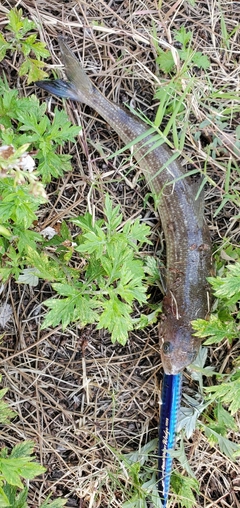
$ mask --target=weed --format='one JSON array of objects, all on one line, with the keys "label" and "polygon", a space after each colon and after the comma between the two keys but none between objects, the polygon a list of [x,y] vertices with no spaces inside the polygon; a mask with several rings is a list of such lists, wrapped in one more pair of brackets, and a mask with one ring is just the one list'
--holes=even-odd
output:
[{"label": "weed", "polygon": [[[147,286],[143,284],[145,274],[143,261],[139,257],[139,249],[143,243],[148,243],[149,227],[137,221],[133,223],[128,222],[120,229],[122,222],[122,216],[119,205],[114,208],[108,194],[105,200],[104,218],[93,222],[93,218],[88,212],[85,216],[76,218],[72,222],[81,228],[82,232],[76,239],[78,244],[75,248],[75,252],[79,253],[84,262],[84,268],[81,272],[81,281],[74,281],[74,285],[67,283],[53,283],[53,288],[62,298],[58,299],[54,298],[45,301],[45,305],[51,309],[48,313],[43,323],[43,327],[55,326],[61,323],[64,329],[69,323],[77,321],[83,326],[90,323],[97,323],[97,329],[106,328],[111,334],[112,342],[127,343],[128,333],[138,322],[131,317],[133,309],[133,302],[137,301],[142,304],[147,302]],[[40,269],[38,276],[42,276]],[[152,318],[156,318],[157,311]]]},{"label": "weed", "polygon": [[[31,441],[23,441],[13,447],[11,451],[6,447],[1,448],[0,453],[0,504],[1,508],[27,508],[28,487],[24,486],[23,480],[33,480],[35,477],[44,473],[46,469],[35,461],[35,457],[33,454],[35,443]],[[14,418],[17,414],[9,408],[8,404],[2,399],[8,389],[0,389],[0,424],[8,425],[10,419]],[[50,501],[50,496],[42,503],[40,508],[60,508],[66,504],[66,500],[58,499],[54,501]]]},{"label": "weed", "polygon": [[[42,56],[44,58],[49,57],[49,51],[45,48],[45,44],[36,40],[37,38],[37,33],[27,34],[36,29],[36,24],[28,19],[22,16],[22,9],[12,8],[7,15],[9,21],[5,28],[9,32],[5,39],[1,33],[0,36],[0,61],[5,57],[8,50],[15,51],[23,54],[24,60],[19,69],[19,76],[28,75],[27,82],[29,84],[39,79],[43,79],[47,77],[47,73],[41,69],[45,66],[45,62],[40,60]],[[31,52],[35,55],[36,59],[31,58]]]}]

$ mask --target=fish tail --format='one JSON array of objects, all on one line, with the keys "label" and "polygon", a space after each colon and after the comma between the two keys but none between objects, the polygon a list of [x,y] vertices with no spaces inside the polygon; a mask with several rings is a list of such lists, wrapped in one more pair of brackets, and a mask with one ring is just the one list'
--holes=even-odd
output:
[{"label": "fish tail", "polygon": [[65,40],[61,35],[58,40],[61,52],[61,59],[64,65],[65,72],[68,79],[74,88],[78,95],[78,99],[82,102],[86,102],[85,98],[90,100],[93,92],[93,85],[91,81],[87,75],[84,69],[79,61],[65,42]]},{"label": "fish tail", "polygon": [[86,73],[81,64],[67,45],[63,37],[58,37],[61,53],[61,59],[64,65],[64,68],[68,81],[60,80],[62,79],[37,81],[35,84],[41,88],[59,97],[71,99],[85,104],[92,105],[93,92],[95,88]]},{"label": "fish tail", "polygon": [[50,93],[62,98],[71,99],[76,101],[80,101],[79,96],[77,91],[73,85],[72,83],[64,81],[60,79],[55,79],[57,80],[45,80],[34,82],[36,83],[34,84]]},{"label": "fish tail", "polygon": [[159,433],[158,469],[158,490],[162,503],[163,508],[166,508],[168,497],[170,482],[170,478],[172,466],[172,458],[169,452],[174,449],[176,432],[181,395],[182,381],[182,373],[173,375],[164,374],[162,390],[162,400],[160,420]]}]

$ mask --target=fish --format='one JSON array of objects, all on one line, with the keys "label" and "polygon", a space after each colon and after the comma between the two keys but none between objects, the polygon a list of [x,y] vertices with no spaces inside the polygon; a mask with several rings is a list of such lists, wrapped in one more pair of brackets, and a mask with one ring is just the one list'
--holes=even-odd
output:
[{"label": "fish", "polygon": [[163,383],[163,399],[160,417],[159,444],[159,476],[158,491],[164,507],[167,501],[172,460],[170,452],[174,445],[182,382],[182,371],[196,359],[201,342],[194,334],[191,322],[198,318],[206,318],[209,311],[209,287],[207,279],[211,271],[211,244],[209,231],[204,218],[204,190],[198,191],[196,184],[186,172],[179,158],[174,157],[172,151],[165,142],[156,143],[156,134],[137,116],[108,100],[91,81],[84,69],[65,41],[64,37],[58,37],[59,43],[67,81],[60,79],[37,81],[36,85],[54,95],[83,103],[94,109],[113,129],[127,146],[132,146],[133,155],[141,169],[147,185],[157,200],[157,206],[166,243],[166,261],[165,292],[162,305],[163,315],[159,325],[160,354],[164,372]]}]

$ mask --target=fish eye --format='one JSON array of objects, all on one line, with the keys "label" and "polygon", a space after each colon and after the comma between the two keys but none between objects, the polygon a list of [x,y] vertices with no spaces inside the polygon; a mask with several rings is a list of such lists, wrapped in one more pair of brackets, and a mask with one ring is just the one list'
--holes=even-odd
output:
[{"label": "fish eye", "polygon": [[173,347],[171,343],[172,342],[167,342],[169,341],[163,343],[163,352],[166,354],[168,354],[172,352],[173,348]]}]

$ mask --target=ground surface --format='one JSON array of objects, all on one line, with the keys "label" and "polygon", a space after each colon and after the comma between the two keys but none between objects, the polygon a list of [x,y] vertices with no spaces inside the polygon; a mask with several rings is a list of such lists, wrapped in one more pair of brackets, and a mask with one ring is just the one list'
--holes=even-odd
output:
[{"label": "ground surface", "polygon": [[[127,498],[131,483],[118,460],[117,452],[126,453],[139,448],[157,436],[159,404],[159,388],[162,375],[159,353],[157,327],[132,333],[126,346],[113,346],[107,333],[97,332],[93,326],[82,330],[77,326],[71,326],[63,333],[60,328],[40,332],[40,324],[44,310],[40,304],[52,293],[47,283],[31,290],[10,282],[4,292],[14,310],[13,320],[5,331],[1,354],[1,364],[5,383],[9,388],[8,399],[19,415],[18,420],[2,430],[1,442],[10,446],[23,439],[34,439],[41,462],[47,467],[48,473],[30,486],[30,506],[35,507],[50,491],[55,496],[67,496],[69,507],[120,507]],[[72,47],[86,62],[93,80],[110,99],[118,103],[129,102],[132,98],[149,117],[153,117],[152,97],[154,92],[156,67],[154,47],[151,40],[154,25],[157,36],[171,44],[172,31],[183,25],[194,32],[195,48],[208,55],[212,65],[210,75],[213,82],[229,83],[229,89],[239,87],[236,66],[240,48],[237,36],[231,50],[220,50],[221,33],[220,12],[224,13],[229,33],[235,28],[240,18],[240,2],[196,1],[195,6],[179,1],[85,1],[29,1],[1,1],[0,11],[2,18],[7,10],[16,5],[23,8],[24,15],[36,21],[40,28],[40,37],[47,44],[52,56],[48,66],[59,64],[57,37],[61,33],[69,37]],[[56,226],[58,221],[85,213],[90,206],[97,216],[101,216],[106,189],[116,203],[120,203],[125,220],[133,215],[145,217],[153,230],[152,238],[157,253],[159,249],[159,237],[160,223],[153,207],[143,208],[143,194],[137,182],[138,167],[126,174],[124,154],[107,163],[105,156],[122,146],[118,138],[94,112],[80,105],[66,105],[71,120],[84,126],[78,145],[69,147],[73,156],[73,171],[62,179],[51,184],[48,189],[49,203],[41,210],[39,227]],[[239,506],[237,499],[239,491],[239,467],[220,453],[216,447],[211,447],[202,433],[196,430],[193,438],[186,442],[186,452],[192,468],[200,484],[200,494],[197,499],[197,508],[227,508]],[[237,244],[237,224],[229,219],[238,213],[233,205],[226,204],[216,219],[212,215],[222,199],[221,188],[222,176],[217,164],[209,163],[206,167],[219,186],[215,189],[208,187],[206,195],[206,215],[216,250],[224,237],[232,236]],[[226,345],[209,352],[209,360],[216,370],[227,368]],[[201,165],[205,164],[200,146],[191,145],[191,132],[185,150]],[[21,86],[23,93],[29,94],[33,89],[11,82],[12,87]],[[169,503],[169,508],[180,506],[173,496]],[[151,468],[156,466],[154,458],[149,463]],[[10,65],[9,78],[15,73]],[[98,153],[100,145],[105,154]],[[96,184],[91,185],[93,174]],[[190,381],[186,375],[185,386]],[[231,437],[237,442],[237,435]]]}]

